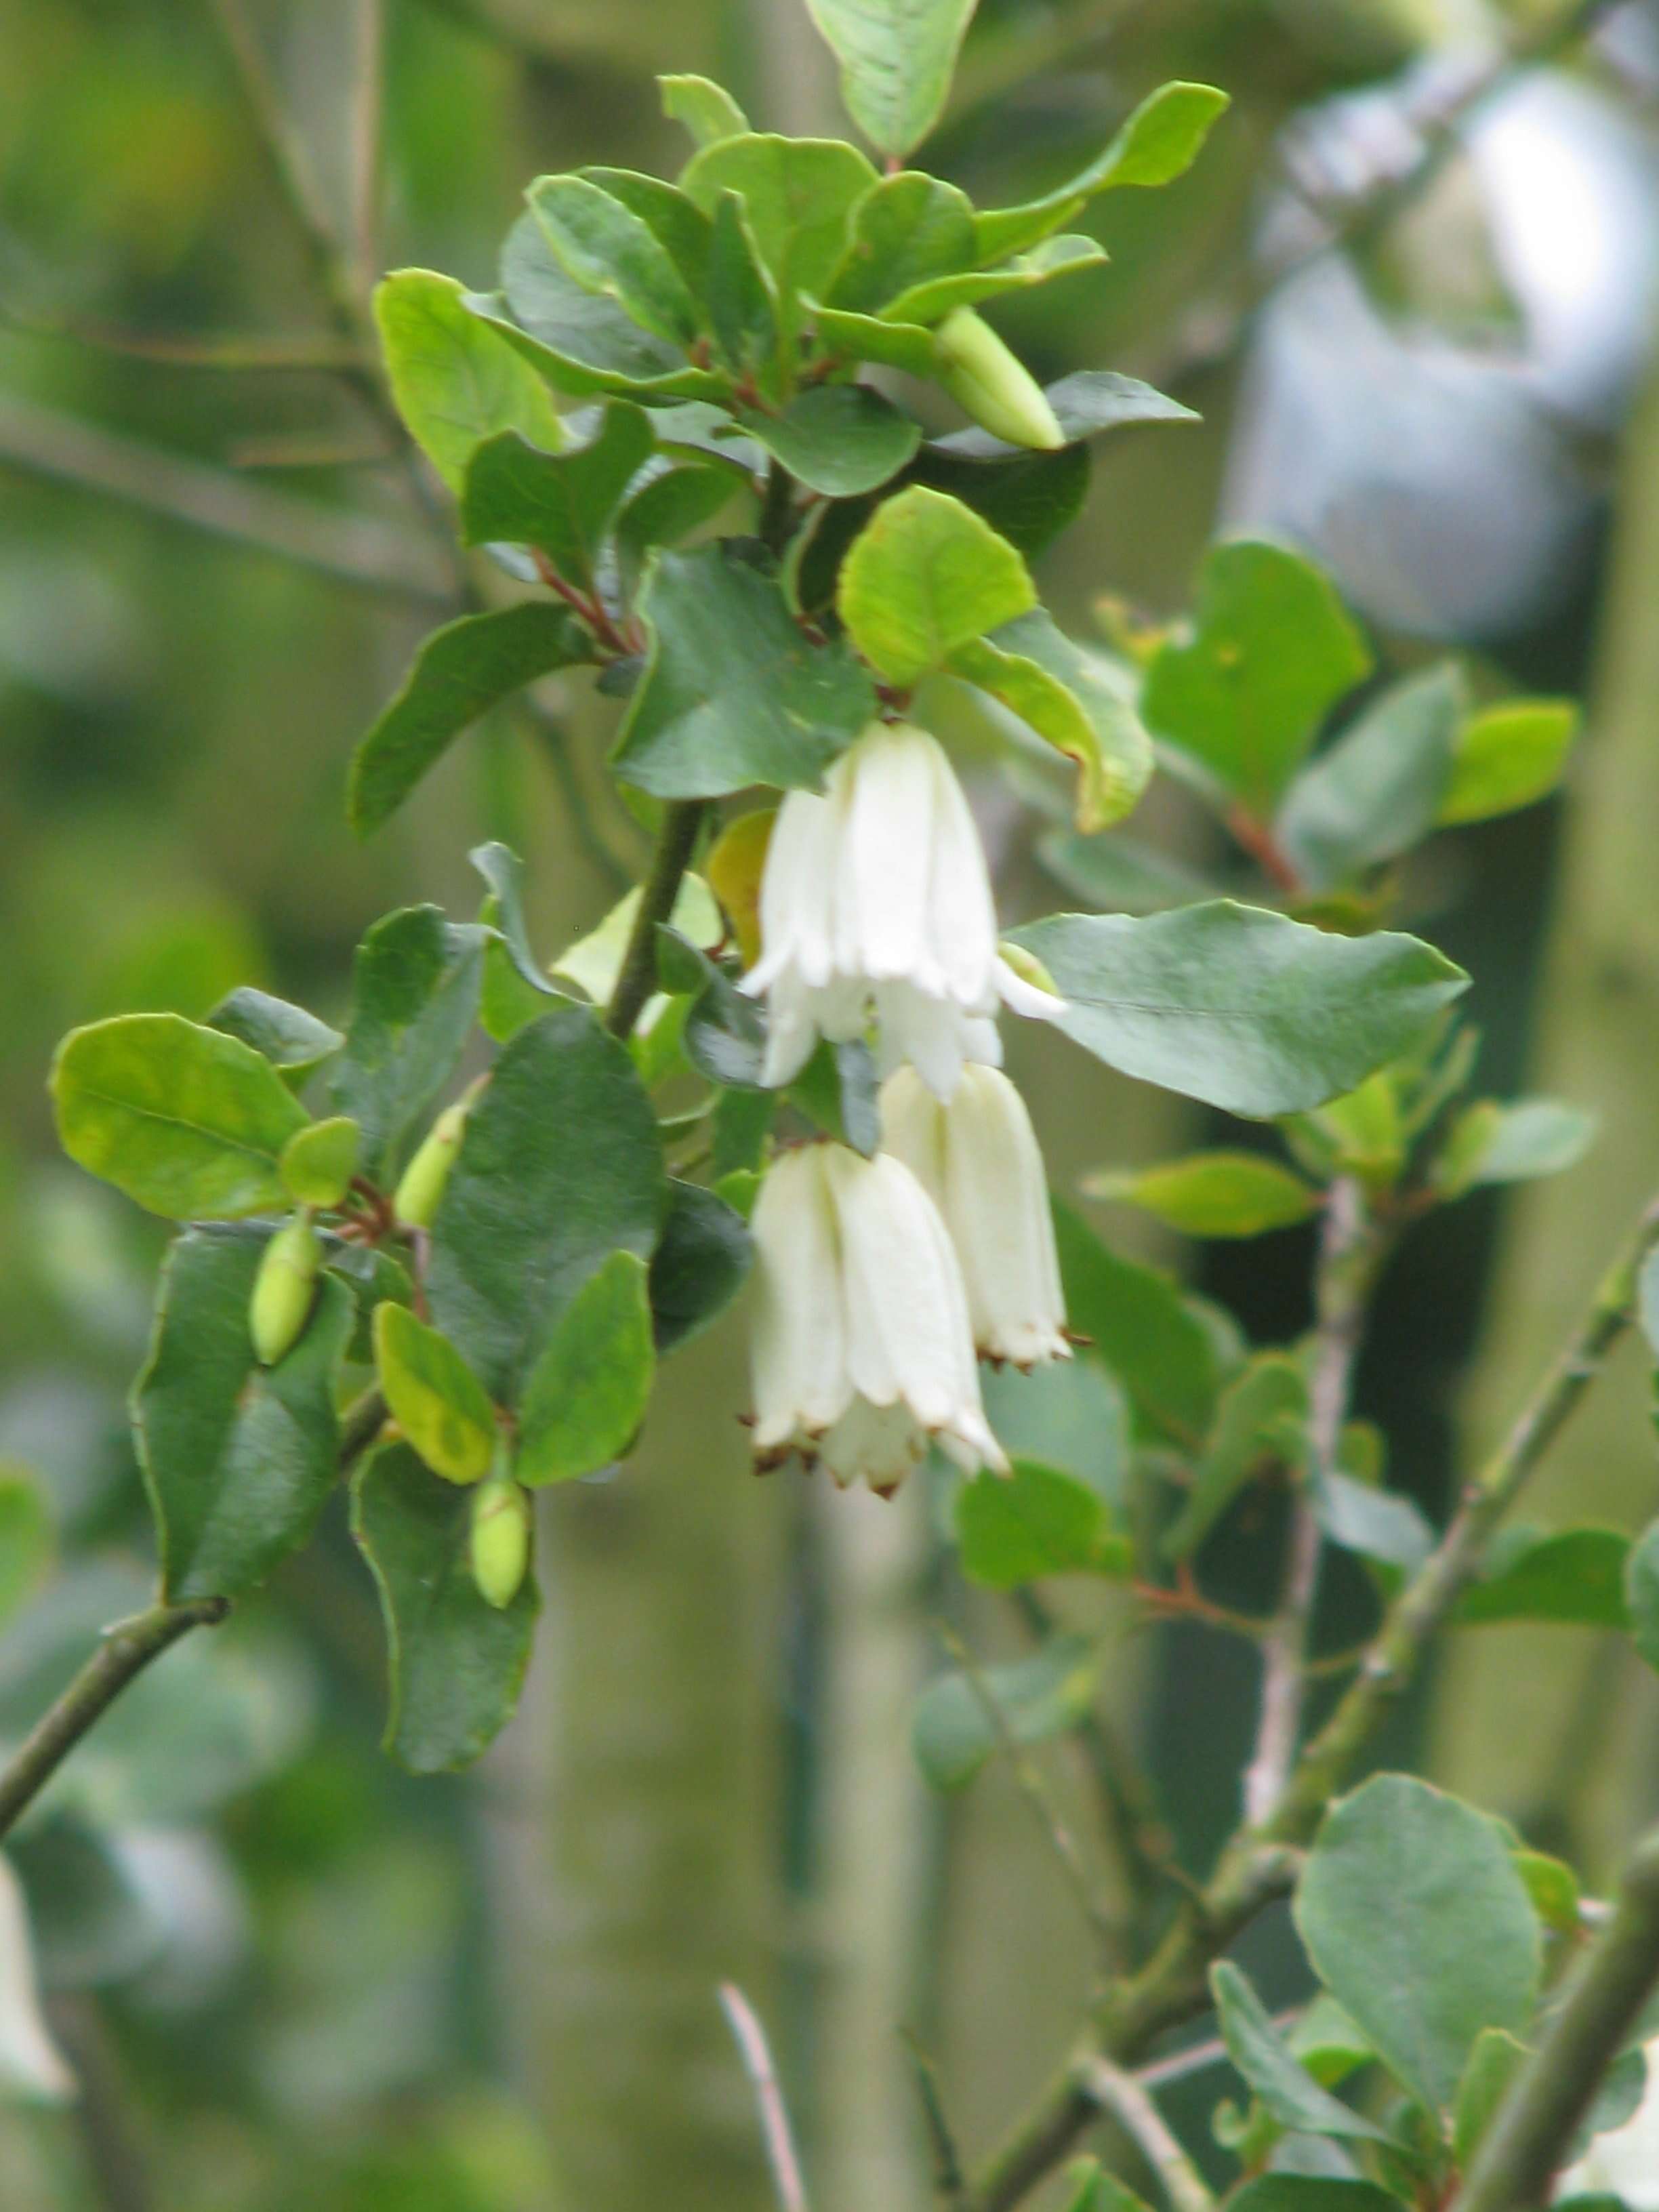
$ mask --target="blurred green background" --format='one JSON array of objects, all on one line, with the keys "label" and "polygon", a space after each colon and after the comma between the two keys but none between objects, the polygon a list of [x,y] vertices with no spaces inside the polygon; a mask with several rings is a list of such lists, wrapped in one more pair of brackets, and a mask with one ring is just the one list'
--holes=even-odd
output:
[{"label": "blurred green background", "polygon": [[[921,2212],[928,2166],[899,2023],[930,2046],[964,2139],[983,2145],[1063,2047],[1085,1969],[1027,1808],[1000,1773],[942,1806],[911,1768],[907,1716],[948,1613],[992,1653],[1018,1649],[1018,1629],[940,1581],[921,1483],[894,1510],[744,1473],[740,1332],[728,1327],[672,1376],[641,1454],[617,1481],[562,1498],[542,1538],[549,1614],[521,1719],[475,1775],[415,1784],[382,1759],[379,1619],[341,1516],[228,1627],[171,1656],[91,1741],[17,1844],[57,2027],[84,2085],[67,2111],[0,2094],[0,2202],[11,2212],[635,2212],[667,2203],[753,2212],[769,2201],[751,2104],[714,1992],[733,1978],[768,2020],[824,2212]],[[368,849],[343,823],[345,760],[456,583],[441,503],[394,438],[351,335],[373,274],[415,262],[489,285],[495,248],[532,175],[594,160],[673,172],[684,149],[657,110],[653,70],[714,73],[773,128],[837,131],[832,73],[791,0],[0,0],[0,1456],[46,1486],[58,1558],[0,1650],[0,1736],[17,1733],[105,1622],[143,1600],[150,1551],[122,1401],[143,1348],[160,1231],[54,1157],[43,1077],[70,1024],[140,1006],[198,1015],[245,981],[337,1013],[362,927],[415,896],[471,907],[467,847],[503,836],[530,860],[536,938],[550,956],[604,913],[644,849],[599,769],[608,709],[572,684],[477,733]],[[1487,1089],[1534,1079],[1601,1113],[1594,1162],[1503,1216],[1484,1200],[1431,1226],[1392,1273],[1360,1396],[1392,1431],[1398,1478],[1438,1510],[1458,1445],[1491,1433],[1654,1170],[1659,1018],[1659,398],[1644,398],[1659,252],[1659,7],[1437,0],[984,0],[931,165],[993,204],[1061,175],[1164,76],[1218,82],[1237,105],[1198,171],[1172,191],[1100,203],[1112,263],[1004,324],[1044,375],[1107,364],[1165,384],[1206,420],[1103,445],[1086,514],[1042,576],[1057,612],[1085,630],[1103,593],[1166,618],[1217,527],[1290,534],[1332,563],[1397,667],[1454,641],[1500,682],[1590,693],[1592,732],[1565,802],[1459,840],[1409,884],[1412,922],[1475,969]],[[1391,1746],[1600,1864],[1659,1789],[1659,1702],[1587,1632],[1491,1630],[1455,1654]],[[1230,1819],[1253,1682],[1238,1646],[1168,1630],[1121,1646],[1114,1717],[1144,1743],[1192,1864]],[[1057,1183],[1191,1141],[1191,1112],[1029,1037],[1019,1042]],[[1551,1479],[1580,1519],[1652,1510],[1635,1376],[1559,1452]],[[1296,1232],[1202,1262],[1201,1281],[1264,1340],[1303,1322],[1307,1247]],[[976,792],[1011,909],[1069,902],[1030,858],[1033,826],[989,777]],[[1370,205],[1430,149],[1433,176],[1352,253],[1320,253],[1316,214]],[[1265,1534],[1241,1515],[1218,1583],[1258,1588]],[[1152,833],[1190,854],[1203,831],[1160,787]],[[312,185],[297,208],[269,156],[273,119]],[[1329,1640],[1361,1595],[1333,1576]],[[1436,125],[1482,90],[1449,155]]]}]

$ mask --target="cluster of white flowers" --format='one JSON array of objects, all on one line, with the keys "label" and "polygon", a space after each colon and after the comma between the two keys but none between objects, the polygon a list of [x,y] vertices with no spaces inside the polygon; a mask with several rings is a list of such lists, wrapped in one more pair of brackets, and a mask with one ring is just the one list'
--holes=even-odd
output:
[{"label": "cluster of white flowers", "polygon": [[769,1004],[768,1085],[781,1085],[799,1071],[818,1041],[872,1040],[882,1070],[882,1149],[868,1161],[844,1145],[819,1142],[784,1153],[769,1173],[754,1211],[757,1291],[752,1348],[757,1461],[769,1467],[793,1454],[821,1461],[843,1486],[860,1478],[888,1494],[935,1441],[967,1471],[1007,1468],[982,1410],[975,1354],[1028,1367],[1070,1354],[1042,1158],[1023,1100],[1000,1069],[999,1008],[1052,1018],[1061,1002],[1017,974],[1001,956],[986,857],[960,785],[938,740],[912,725],[874,723],[830,772],[825,796],[794,792],[783,800],[769,848],[761,891],[762,954],[742,988]]}]

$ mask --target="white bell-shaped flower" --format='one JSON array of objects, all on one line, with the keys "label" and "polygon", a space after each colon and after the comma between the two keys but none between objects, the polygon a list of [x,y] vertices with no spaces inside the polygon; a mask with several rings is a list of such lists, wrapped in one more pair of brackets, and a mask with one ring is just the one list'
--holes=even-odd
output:
[{"label": "white bell-shaped flower", "polygon": [[890,1495],[935,1440],[967,1472],[1008,1466],[983,1413],[965,1296],[951,1242],[935,1206],[901,1161],[882,1154],[868,1161],[842,1145],[817,1143],[783,1154],[769,1172],[752,1215],[757,1292],[752,1339],[756,1459],[763,1467],[779,1464],[793,1451],[822,1462],[843,1487],[862,1476],[875,1491]]},{"label": "white bell-shaped flower", "polygon": [[21,1886],[9,1860],[0,1854],[0,2096],[10,2092],[40,2100],[62,2102],[76,2094],[75,2080],[52,2039],[41,2008],[27,1911]]},{"label": "white bell-shaped flower", "polygon": [[995,912],[984,852],[960,784],[938,740],[913,725],[872,723],[829,772],[826,796],[795,792],[785,796],[771,838],[760,892],[762,955],[742,988],[768,997],[770,1026],[763,1081],[774,1087],[797,1073],[821,1036],[839,1042],[863,1036],[873,1013],[884,1069],[912,1063],[940,1097],[950,1095],[968,1059],[997,1062],[1001,1054],[993,1018],[1001,1005],[1030,1015],[1053,1018],[1062,1002],[1019,977],[1000,955]]},{"label": "white bell-shaped flower", "polygon": [[911,1069],[902,1069],[884,1085],[880,1101],[884,1146],[908,1166],[933,1198],[951,1237],[962,1273],[976,1348],[985,1357],[1027,1368],[1069,1355],[1060,1276],[1042,1158],[1027,1109],[1016,1087],[996,1067],[969,1064],[947,1101],[938,1100]]}]

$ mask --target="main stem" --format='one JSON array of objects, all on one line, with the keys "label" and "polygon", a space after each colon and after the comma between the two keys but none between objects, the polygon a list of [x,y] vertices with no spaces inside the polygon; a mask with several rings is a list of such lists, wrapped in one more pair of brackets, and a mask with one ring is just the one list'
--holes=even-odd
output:
[{"label": "main stem", "polygon": [[708,802],[700,799],[671,802],[666,809],[613,994],[605,1020],[611,1035],[625,1041],[631,1036],[644,1006],[656,988],[658,927],[669,921],[695,849]]}]

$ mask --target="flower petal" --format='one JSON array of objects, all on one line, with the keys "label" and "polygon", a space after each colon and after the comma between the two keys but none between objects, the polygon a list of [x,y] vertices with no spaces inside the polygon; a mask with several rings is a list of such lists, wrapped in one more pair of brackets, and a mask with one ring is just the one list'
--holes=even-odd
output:
[{"label": "flower petal", "polygon": [[751,1367],[757,1418],[754,1442],[757,1453],[773,1452],[830,1427],[850,1404],[854,1393],[847,1364],[844,1304],[835,1210],[826,1174],[828,1147],[814,1146],[786,1154],[775,1163],[763,1182],[750,1222],[756,1252],[757,1292],[751,1334]]}]

